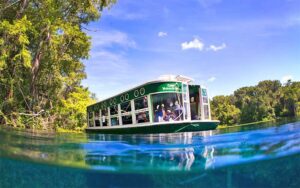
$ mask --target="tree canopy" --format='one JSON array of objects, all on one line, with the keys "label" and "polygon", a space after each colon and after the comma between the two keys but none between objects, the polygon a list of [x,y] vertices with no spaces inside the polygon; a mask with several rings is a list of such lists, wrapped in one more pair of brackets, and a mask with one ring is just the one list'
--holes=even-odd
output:
[{"label": "tree canopy", "polygon": [[[50,128],[54,125],[64,126],[66,123],[78,126],[82,126],[85,115],[85,106],[93,101],[90,97],[90,92],[81,86],[81,82],[86,76],[84,68],[83,60],[88,58],[91,44],[90,38],[84,31],[85,25],[100,18],[103,8],[110,6],[116,0],[15,0],[5,0],[0,2],[0,117],[0,123],[15,126],[29,126],[27,127],[39,126],[45,128]],[[65,122],[66,117],[71,117],[72,121]],[[76,99],[76,103],[71,104]]]},{"label": "tree canopy", "polygon": [[292,82],[290,81],[283,85],[277,80],[267,80],[259,82],[257,86],[244,87],[240,88],[235,91],[233,95],[227,96],[215,96],[212,100],[211,104],[212,108],[212,113],[213,117],[220,120],[222,124],[231,125],[239,123],[246,123],[260,121],[271,120],[277,117],[294,117],[300,114],[300,82]]}]

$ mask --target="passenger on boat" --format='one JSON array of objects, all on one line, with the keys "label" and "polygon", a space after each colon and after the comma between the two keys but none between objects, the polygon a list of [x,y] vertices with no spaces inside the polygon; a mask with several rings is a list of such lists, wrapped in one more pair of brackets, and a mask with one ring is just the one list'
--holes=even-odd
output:
[{"label": "passenger on boat", "polygon": [[163,103],[162,106],[158,105],[156,106],[155,115],[154,121],[156,122],[160,122],[163,121],[164,114],[163,110],[164,112],[163,107]]},{"label": "passenger on boat", "polygon": [[147,114],[144,112],[140,112],[137,117],[137,121],[138,123],[149,122],[148,117],[147,119]]},{"label": "passenger on boat", "polygon": [[148,107],[148,103],[147,96],[144,96],[143,100],[143,104],[145,108]]},{"label": "passenger on boat", "polygon": [[163,116],[162,115],[162,120],[160,121],[165,121],[166,115],[166,109],[164,104],[161,104],[161,109]]},{"label": "passenger on boat", "polygon": [[166,116],[164,118],[165,121],[174,121],[176,117],[175,112],[174,114],[175,110],[172,100],[169,104],[169,106],[166,111]]}]

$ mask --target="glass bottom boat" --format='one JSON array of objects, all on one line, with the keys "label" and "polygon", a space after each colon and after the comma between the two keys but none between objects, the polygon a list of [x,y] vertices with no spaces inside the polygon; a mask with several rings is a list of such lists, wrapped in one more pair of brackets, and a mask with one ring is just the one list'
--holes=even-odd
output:
[{"label": "glass bottom boat", "polygon": [[159,78],[158,80],[148,82],[132,89],[121,93],[117,95],[87,107],[88,123],[87,132],[93,132],[123,134],[150,133],[164,133],[185,132],[209,130],[216,129],[220,121],[211,120],[209,100],[206,88],[199,85],[194,85],[190,83],[194,80],[188,77],[167,75]]}]

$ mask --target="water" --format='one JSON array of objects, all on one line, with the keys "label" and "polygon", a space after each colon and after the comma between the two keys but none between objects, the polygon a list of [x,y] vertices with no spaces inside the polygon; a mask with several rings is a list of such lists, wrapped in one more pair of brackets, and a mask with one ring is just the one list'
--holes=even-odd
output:
[{"label": "water", "polygon": [[257,124],[211,131],[188,133],[164,134],[115,135],[93,134],[56,134],[36,132],[28,132],[4,129],[0,129],[0,187],[112,187],[209,187],[300,187],[300,125],[300,120],[273,122],[265,124]]}]

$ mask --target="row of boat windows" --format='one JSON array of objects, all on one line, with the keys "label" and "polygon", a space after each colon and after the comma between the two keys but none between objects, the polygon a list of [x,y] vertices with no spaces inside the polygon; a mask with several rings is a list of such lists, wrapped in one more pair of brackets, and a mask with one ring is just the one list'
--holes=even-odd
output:
[{"label": "row of boat windows", "polygon": [[[94,112],[94,118],[95,126],[107,126],[109,125],[114,126],[122,124],[123,125],[133,124],[134,122],[133,118],[135,119],[135,123],[143,123],[150,122],[149,110],[148,103],[148,97],[146,96],[134,100],[133,103],[130,101],[120,104],[120,108],[121,120],[119,114],[119,109],[118,105],[113,106],[109,108],[101,110],[101,118],[100,116],[100,112]],[[182,98],[182,94],[174,93],[162,93],[160,94],[153,94],[151,97],[151,103],[152,109],[151,111],[153,119],[153,122],[178,121],[182,121],[187,107],[183,108]],[[91,111],[89,114],[89,126],[93,126],[93,114]]]},{"label": "row of boat windows", "polygon": [[[138,110],[148,108],[148,101],[147,96],[137,99],[135,99],[134,102],[135,110]],[[127,113],[132,111],[131,105],[131,101],[126,101],[128,102],[125,102],[120,105],[121,111],[121,113]],[[111,116],[119,114],[118,113],[118,105],[116,105],[109,108]],[[101,112],[102,116],[108,116],[108,109],[106,108],[107,109],[102,109]],[[96,111],[96,114],[99,114],[99,112],[97,113]]]},{"label": "row of boat windows", "polygon": [[[188,118],[187,110],[188,106],[186,94],[174,93],[161,93],[157,94],[151,94],[151,105],[152,109],[149,111],[148,101],[148,97],[146,96],[136,99],[132,101],[128,101],[102,110],[94,112],[94,118],[92,112],[89,113],[89,126],[116,126],[121,124],[126,125],[137,123],[145,123],[150,122],[150,117],[149,112],[152,113],[152,122],[162,122],[177,121],[181,121]],[[199,103],[199,93],[190,93],[190,105],[191,119],[194,120],[201,119],[201,115]],[[207,97],[203,97],[203,101],[204,119],[209,119],[209,110],[208,101]]]}]

